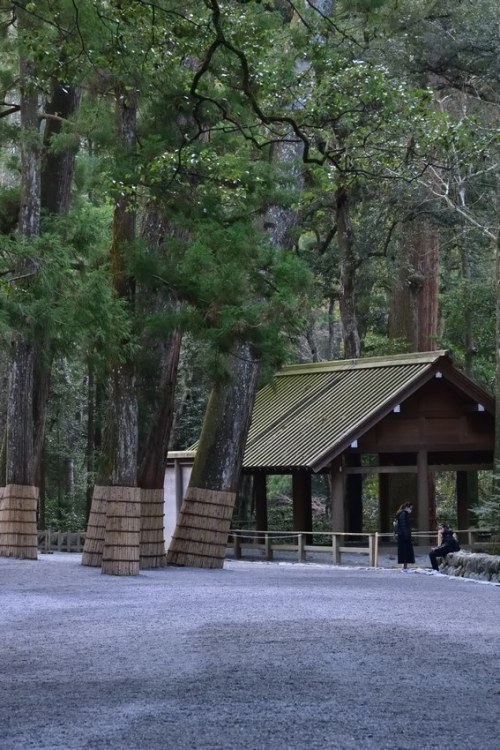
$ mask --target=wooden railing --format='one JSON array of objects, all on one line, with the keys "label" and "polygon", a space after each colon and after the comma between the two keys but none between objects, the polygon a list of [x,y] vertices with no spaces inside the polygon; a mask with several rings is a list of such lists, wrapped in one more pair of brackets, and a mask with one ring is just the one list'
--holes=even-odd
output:
[{"label": "wooden railing", "polygon": [[50,530],[46,530],[38,531],[38,550],[42,553],[50,553],[55,551],[62,552],[82,552],[85,538],[85,532],[80,531],[76,532],[68,532],[54,531]]},{"label": "wooden railing", "polygon": [[[310,532],[294,532],[231,530],[229,542],[233,546],[234,559],[238,560],[243,559],[243,551],[248,550],[263,552],[262,558],[268,561],[273,560],[275,551],[297,551],[297,560],[304,563],[308,552],[322,552],[331,554],[331,560],[334,565],[340,565],[342,552],[368,554],[372,567],[377,565],[375,545],[375,534],[369,533]],[[328,537],[331,541],[328,545],[311,543],[314,536]],[[359,540],[359,544],[354,543],[346,544],[346,539]]]},{"label": "wooden railing", "polygon": [[[296,552],[298,562],[306,562],[308,553],[325,553],[334,565],[340,565],[343,553],[367,555],[370,567],[378,567],[381,545],[385,545],[387,551],[396,544],[392,533],[351,533],[331,532],[259,531],[239,529],[231,529],[229,536],[228,543],[232,548],[234,559],[243,560],[245,552],[257,552],[261,559],[271,561],[277,552]],[[85,538],[85,531],[67,532],[54,531],[50,530],[38,531],[38,548],[41,553],[60,552],[82,552]],[[496,547],[495,554],[500,554],[500,542],[491,542],[493,531],[482,529],[457,530],[462,549],[470,551]],[[416,548],[422,547],[429,548],[437,544],[437,532],[413,532],[413,538]],[[328,544],[312,544],[313,537],[330,540]],[[246,558],[255,559],[255,554]]]},{"label": "wooden railing", "polygon": [[[255,531],[231,529],[228,545],[232,546],[234,559],[241,560],[245,551],[259,552],[261,559],[272,561],[276,552],[283,551],[297,552],[297,561],[305,563],[308,553],[328,553],[333,565],[340,565],[343,553],[367,555],[370,567],[378,567],[381,544],[391,542],[396,545],[393,533],[349,533],[333,532]],[[480,529],[457,530],[462,548],[472,552],[490,544],[491,531]],[[412,537],[417,549],[421,546],[429,548],[437,544],[437,531],[413,532]],[[306,543],[314,537],[328,537],[331,541],[327,545]],[[359,541],[358,545],[353,540]]]}]

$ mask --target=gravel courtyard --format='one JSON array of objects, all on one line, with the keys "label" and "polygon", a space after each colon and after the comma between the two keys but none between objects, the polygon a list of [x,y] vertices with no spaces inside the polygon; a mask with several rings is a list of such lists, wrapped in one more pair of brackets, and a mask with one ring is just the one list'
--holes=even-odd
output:
[{"label": "gravel courtyard", "polygon": [[81,568],[80,555],[55,553],[31,562],[0,558],[0,750],[166,750],[386,750],[499,750],[500,742],[500,587],[419,572],[301,564],[227,561],[222,571],[169,568],[144,572],[132,579],[103,576],[98,569]]}]

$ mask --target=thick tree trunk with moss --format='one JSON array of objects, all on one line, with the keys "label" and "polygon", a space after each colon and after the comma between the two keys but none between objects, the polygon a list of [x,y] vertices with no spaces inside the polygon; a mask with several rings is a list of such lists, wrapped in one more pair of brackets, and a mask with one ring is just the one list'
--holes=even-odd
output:
[{"label": "thick tree trunk with moss", "polygon": [[48,116],[46,120],[44,134],[44,149],[43,166],[41,178],[41,197],[42,207],[51,214],[65,214],[69,210],[71,198],[71,189],[73,180],[75,160],[75,155],[78,149],[78,142],[75,137],[74,147],[61,150],[53,148],[54,140],[62,131],[63,121],[68,120],[77,110],[80,104],[81,94],[79,90],[72,86],[61,82],[55,82],[50,100],[46,106],[45,111]]},{"label": "thick tree trunk with moss", "polygon": [[[43,326],[38,328],[35,320],[25,332],[17,335],[12,344],[10,387],[7,412],[6,447],[5,452],[6,488],[3,499],[3,510],[0,514],[0,530],[3,518],[12,516],[12,510],[5,510],[9,503],[9,487],[15,486],[13,498],[19,498],[19,493],[30,496],[25,502],[32,506],[40,485],[41,471],[51,367],[51,343]],[[69,206],[75,151],[61,151],[56,158],[50,155],[52,135],[60,130],[60,122],[51,120],[45,131],[43,154],[38,132],[39,127],[38,98],[34,85],[34,68],[24,59],[21,63],[21,127],[25,136],[21,151],[21,199],[19,223],[19,240],[26,242],[40,234],[40,212],[42,208],[49,213],[61,215],[66,212]],[[36,535],[36,503],[34,512],[22,511],[17,539],[26,538],[27,523]],[[57,115],[62,118],[68,118],[78,106],[79,96],[66,94],[65,106],[57,106]],[[27,258],[21,270],[29,283],[38,272],[37,262]],[[62,91],[71,92],[70,88],[57,84],[48,110],[56,112],[55,102],[60,100]],[[36,557],[36,540],[27,551],[22,543],[18,548],[20,556]],[[50,191],[44,190],[44,185],[51,186]],[[6,546],[0,541],[0,552]],[[33,488],[25,491],[22,487]]]},{"label": "thick tree trunk with moss", "polygon": [[167,562],[172,565],[215,568],[223,567],[225,549],[236,498],[243,457],[257,385],[259,362],[255,357],[249,344],[245,342],[236,346],[231,356],[229,366],[232,382],[217,385],[212,391],[207,408],[189,486],[167,556]]},{"label": "thick tree trunk with moss", "polygon": [[[135,365],[131,357],[125,354],[122,362],[112,363],[103,440],[103,466],[99,482],[94,488],[93,499],[82,560],[83,565],[102,565],[103,574],[120,575],[137,575],[139,571],[139,559],[141,508],[140,490],[137,486],[138,437],[138,412]],[[136,213],[132,197],[124,190],[115,196],[110,264],[113,284],[116,294],[132,308],[135,303],[135,282],[127,273],[127,252],[136,235]],[[134,91],[118,90],[115,98],[116,110],[117,136],[122,147],[124,160],[132,153],[136,146],[137,97]],[[127,348],[129,342],[124,339],[122,347]]]},{"label": "thick tree trunk with moss", "polygon": [[439,260],[439,232],[424,218],[416,218],[405,224],[402,241],[402,245],[391,303],[389,325],[389,334],[391,338],[405,340],[411,351],[431,351],[437,348],[436,339],[438,332]]},{"label": "thick tree trunk with moss", "polygon": [[[217,384],[212,391],[205,415],[202,431],[188,488],[167,555],[167,564],[182,566],[218,568],[223,566],[226,544],[234,509],[253,406],[257,390],[260,363],[248,341],[240,341],[235,344],[229,359],[230,382]],[[278,253],[288,241],[290,230],[296,220],[295,212],[272,206],[263,219],[263,224]],[[275,143],[274,158],[293,159],[298,155],[287,143],[281,152]]]},{"label": "thick tree trunk with moss", "polygon": [[[161,567],[166,564],[164,529],[164,484],[167,455],[173,421],[175,392],[182,336],[177,329],[162,340],[143,340],[142,349],[149,354],[144,361],[148,370],[138,380],[139,406],[139,454],[138,485],[141,489],[141,518],[140,563],[141,569]],[[161,254],[165,239],[170,230],[169,223],[154,205],[149,205],[143,215],[141,234],[146,246],[146,252]],[[138,290],[138,303],[145,313],[170,313],[178,304],[167,296],[163,287],[154,292]]]},{"label": "thick tree trunk with moss", "polygon": [[[34,410],[33,387],[35,376],[35,350],[32,326],[29,321],[25,321],[25,330],[17,332],[12,341],[6,435],[6,469],[5,484],[0,501],[0,555],[32,559],[37,559],[37,520],[36,515],[38,492],[36,485],[36,462],[34,438]],[[21,151],[21,199],[18,236],[19,242],[26,245],[26,250],[17,270],[18,281],[13,283],[29,285],[38,270],[37,265],[29,251],[29,242],[40,235],[40,147],[38,127],[38,99],[34,83],[34,68],[28,60],[20,59],[20,123],[23,136]]]},{"label": "thick tree trunk with moss", "polygon": [[[394,339],[400,339],[405,342],[410,351],[431,351],[437,348],[438,323],[439,271],[439,231],[424,217],[416,217],[404,225],[397,272],[391,302],[389,322],[389,336]],[[410,498],[416,502],[416,487],[414,479],[405,475],[389,475],[381,483],[381,500],[391,512],[400,505],[401,498]],[[436,512],[434,478],[429,473],[428,482],[430,525],[434,524]]]},{"label": "thick tree trunk with moss", "polygon": [[[80,93],[74,87],[55,81],[51,97],[46,107],[46,112],[58,119],[48,118],[45,124],[41,167],[40,200],[42,211],[53,216],[62,216],[69,212],[76,154],[78,149],[77,142],[73,147],[54,151],[54,139],[62,130],[62,121],[67,121],[74,115],[80,104]],[[35,367],[33,387],[34,424],[34,447],[36,470],[36,484],[40,485],[41,466],[43,451],[53,353],[52,341],[44,328],[36,331],[35,358]]]}]

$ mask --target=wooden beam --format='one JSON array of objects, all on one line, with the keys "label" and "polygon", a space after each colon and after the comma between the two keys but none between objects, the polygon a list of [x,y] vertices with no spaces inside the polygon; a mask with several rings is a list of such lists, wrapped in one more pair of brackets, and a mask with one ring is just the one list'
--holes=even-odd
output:
[{"label": "wooden beam", "polygon": [[350,467],[344,467],[344,474],[380,474],[384,473],[387,474],[410,473],[417,473],[417,469],[416,465],[410,465],[406,466],[372,466]]},{"label": "wooden beam", "polygon": [[445,464],[442,465],[438,464],[433,464],[428,466],[429,470],[433,472],[444,471],[454,471],[458,472],[467,471],[489,471],[493,470],[493,464],[481,464]]},{"label": "wooden beam", "polygon": [[[404,466],[376,466],[344,467],[344,474],[362,474],[366,475],[379,474],[399,474],[408,473],[417,474],[417,467],[414,465],[408,465]],[[493,464],[430,464],[427,469],[432,472],[449,471],[486,471],[493,470]]]}]

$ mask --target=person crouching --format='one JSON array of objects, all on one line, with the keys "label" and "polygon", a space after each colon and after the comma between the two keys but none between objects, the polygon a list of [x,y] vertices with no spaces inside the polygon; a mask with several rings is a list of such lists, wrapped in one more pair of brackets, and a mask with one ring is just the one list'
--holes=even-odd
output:
[{"label": "person crouching", "polygon": [[431,549],[429,556],[432,568],[435,571],[439,571],[439,566],[436,558],[442,558],[452,552],[460,551],[460,546],[453,530],[444,523],[440,523],[438,526],[438,546]]}]

